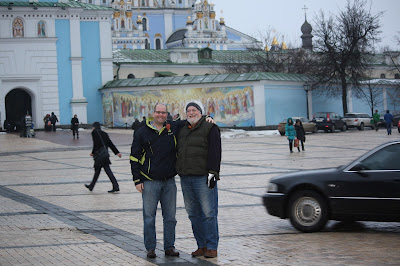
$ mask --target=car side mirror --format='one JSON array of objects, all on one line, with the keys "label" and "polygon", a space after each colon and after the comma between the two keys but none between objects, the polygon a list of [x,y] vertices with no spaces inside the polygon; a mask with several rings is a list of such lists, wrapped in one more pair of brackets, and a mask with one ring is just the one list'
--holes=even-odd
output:
[{"label": "car side mirror", "polygon": [[357,164],[353,166],[353,167],[349,170],[354,171],[361,175],[361,176],[365,177],[367,176],[367,172],[366,174],[365,170],[369,170],[367,166],[360,162],[357,163]]}]

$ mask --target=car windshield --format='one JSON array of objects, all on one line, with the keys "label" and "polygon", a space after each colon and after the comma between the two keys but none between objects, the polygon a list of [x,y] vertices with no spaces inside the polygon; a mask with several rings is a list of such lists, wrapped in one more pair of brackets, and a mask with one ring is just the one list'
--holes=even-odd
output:
[{"label": "car windshield", "polygon": [[320,112],[322,113],[317,113],[313,116],[316,118],[326,118],[327,116],[327,114],[325,113]]},{"label": "car windshield", "polygon": [[387,146],[379,150],[368,157],[361,162],[368,170],[400,170],[400,144],[394,144]]},{"label": "car windshield", "polygon": [[358,116],[355,114],[347,114],[343,117],[346,118],[355,118]]}]

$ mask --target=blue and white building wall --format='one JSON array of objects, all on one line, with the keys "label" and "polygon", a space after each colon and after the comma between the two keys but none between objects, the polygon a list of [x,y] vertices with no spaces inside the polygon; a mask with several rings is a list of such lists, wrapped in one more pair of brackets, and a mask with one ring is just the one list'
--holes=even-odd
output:
[{"label": "blue and white building wall", "polygon": [[[102,10],[87,10],[83,7],[40,7],[35,10],[27,2],[27,7],[20,6],[14,7],[10,10],[6,7],[0,7],[0,120],[2,124],[6,116],[6,97],[12,91],[17,89],[23,91],[30,96],[32,117],[37,128],[44,128],[43,117],[53,111],[58,117],[61,125],[69,125],[72,115],[77,114],[81,123],[89,123],[102,120],[101,111],[101,96],[97,89],[113,78],[111,31],[110,24],[113,10],[106,8]],[[17,17],[20,21],[20,35],[16,36],[13,27]],[[39,24],[43,25],[42,32],[39,36]]]}]

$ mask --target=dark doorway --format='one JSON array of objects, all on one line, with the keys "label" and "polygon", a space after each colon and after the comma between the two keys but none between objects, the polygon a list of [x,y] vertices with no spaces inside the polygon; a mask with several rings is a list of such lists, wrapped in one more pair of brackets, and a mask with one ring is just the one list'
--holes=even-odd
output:
[{"label": "dark doorway", "polygon": [[5,100],[6,114],[6,118],[9,123],[16,128],[17,131],[20,130],[21,121],[24,117],[27,112],[32,115],[31,98],[29,94],[25,91],[21,89],[14,89],[7,94]]}]

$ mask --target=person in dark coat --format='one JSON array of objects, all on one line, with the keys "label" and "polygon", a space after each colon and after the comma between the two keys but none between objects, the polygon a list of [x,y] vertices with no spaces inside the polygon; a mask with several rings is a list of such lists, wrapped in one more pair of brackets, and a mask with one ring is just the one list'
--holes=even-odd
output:
[{"label": "person in dark coat", "polygon": [[73,137],[75,140],[75,133],[78,139],[79,137],[79,130],[78,132],[79,126],[79,121],[76,114],[75,114],[73,118],[71,120],[71,129],[73,133]]},{"label": "person in dark coat", "polygon": [[[111,148],[114,154],[121,158],[121,154],[112,142],[107,133],[101,130],[99,121],[92,124],[93,128],[92,134],[93,144],[93,149],[89,156],[94,156],[100,149],[104,144],[107,148]],[[90,185],[85,184],[85,187],[92,191],[96,183],[101,171],[101,168],[104,168],[105,171],[113,185],[113,189],[107,192],[111,193],[118,192],[120,189],[117,181],[113,174],[113,173],[110,167],[111,162],[108,157],[107,159],[101,161],[99,160],[95,160],[94,165],[95,171],[93,179]]]},{"label": "person in dark coat", "polygon": [[55,133],[56,129],[56,122],[60,122],[59,121],[57,117],[54,113],[53,111],[51,114],[50,121],[52,125],[52,131],[54,131]]},{"label": "person in dark coat", "polygon": [[[298,141],[301,142],[302,150],[305,151],[304,147],[305,137],[305,133],[301,120],[297,119],[296,121],[295,128]],[[300,142],[297,148],[300,153]]]},{"label": "person in dark coat", "polygon": [[137,131],[141,126],[141,125],[140,121],[136,118],[132,125],[132,129],[135,131]]}]

